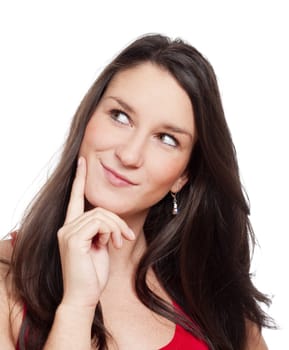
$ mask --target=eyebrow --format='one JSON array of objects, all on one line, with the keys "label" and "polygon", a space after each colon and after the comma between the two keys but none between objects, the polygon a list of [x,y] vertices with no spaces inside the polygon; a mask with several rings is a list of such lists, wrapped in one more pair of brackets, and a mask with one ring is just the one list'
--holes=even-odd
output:
[{"label": "eyebrow", "polygon": [[190,132],[186,131],[186,130],[170,124],[162,124],[161,126],[165,129],[172,132],[180,134],[183,134],[189,136],[192,140],[193,138],[193,137]]},{"label": "eyebrow", "polygon": [[[162,124],[161,127],[167,130],[172,132],[189,136],[193,141],[193,137],[191,133],[182,128],[178,127],[177,126],[165,123],[166,124]],[[124,108],[124,110],[128,111],[129,113],[136,114],[135,110],[129,105],[121,99],[119,97],[111,96],[107,96],[106,98],[112,99],[116,101],[118,104]]]},{"label": "eyebrow", "polygon": [[120,105],[127,111],[133,114],[137,114],[136,113],[132,107],[128,105],[128,104],[118,97],[110,96],[105,97],[108,99],[109,98],[114,100]]}]

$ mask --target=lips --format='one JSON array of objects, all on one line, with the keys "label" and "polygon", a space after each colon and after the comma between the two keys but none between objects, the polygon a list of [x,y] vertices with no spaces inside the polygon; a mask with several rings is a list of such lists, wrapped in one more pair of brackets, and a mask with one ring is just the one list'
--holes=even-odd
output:
[{"label": "lips", "polygon": [[104,170],[104,172],[105,176],[110,183],[115,186],[122,186],[120,187],[127,186],[136,185],[136,184],[126,177],[118,173],[112,169],[108,167],[103,164],[101,164]]}]

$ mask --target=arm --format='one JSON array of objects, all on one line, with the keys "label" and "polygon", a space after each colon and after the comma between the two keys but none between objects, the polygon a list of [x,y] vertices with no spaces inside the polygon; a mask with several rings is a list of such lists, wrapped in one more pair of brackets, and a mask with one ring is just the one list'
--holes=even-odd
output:
[{"label": "arm", "polygon": [[108,280],[109,270],[108,242],[111,240],[115,248],[121,248],[123,239],[134,240],[134,235],[123,220],[116,215],[98,207],[84,213],[84,196],[86,176],[86,163],[83,157],[78,166],[67,211],[64,225],[58,232],[58,239],[61,262],[64,294],[62,300],[57,309],[52,327],[43,350],[86,350],[91,349],[91,327],[93,320],[96,306]]},{"label": "arm", "polygon": [[[8,299],[7,288],[7,279],[6,277],[8,269],[8,265],[3,264],[5,263],[0,262],[0,331],[0,349],[12,350],[16,349],[14,343],[13,345],[12,332],[10,326],[10,312]],[[0,257],[6,259],[8,258],[6,253],[7,249],[7,241],[0,241]]]},{"label": "arm", "polygon": [[55,317],[52,328],[43,350],[63,349],[64,350],[86,350],[91,349],[91,325],[93,320],[94,314],[94,308],[84,308],[74,307],[67,305],[63,305],[61,303],[56,312]]},{"label": "arm", "polygon": [[[62,304],[61,303],[57,310],[51,331],[45,345],[44,350],[62,349],[73,350],[87,350],[91,349],[91,326],[94,314],[94,308],[84,308],[77,307],[73,308]],[[16,345],[16,341],[13,336],[15,336],[15,329],[13,331],[12,326],[15,328],[15,323],[11,324],[11,310],[9,298],[8,287],[10,286],[11,276],[7,276],[9,265],[0,262],[0,349],[11,350],[15,350]],[[4,241],[0,241],[0,258],[10,261],[11,241],[6,240]],[[18,319],[19,314],[15,315]],[[21,322],[19,319],[19,327]],[[21,307],[20,309],[20,316],[21,314]],[[12,316],[14,320],[16,319]]]},{"label": "arm", "polygon": [[246,322],[247,340],[245,350],[268,350],[268,348],[262,335],[257,325],[252,322],[248,320]]},{"label": "arm", "polygon": [[[64,305],[60,305],[56,313],[52,329],[45,345],[44,350],[62,349],[73,350],[87,350],[91,348],[91,326],[94,313],[94,308],[87,309],[83,308],[74,308]],[[15,350],[15,345],[13,339],[13,331],[11,330],[9,300],[7,290],[7,284],[9,280],[6,276],[8,270],[8,266],[0,262],[0,342],[0,349],[11,350]],[[4,242],[0,242],[0,250],[2,243]]]}]

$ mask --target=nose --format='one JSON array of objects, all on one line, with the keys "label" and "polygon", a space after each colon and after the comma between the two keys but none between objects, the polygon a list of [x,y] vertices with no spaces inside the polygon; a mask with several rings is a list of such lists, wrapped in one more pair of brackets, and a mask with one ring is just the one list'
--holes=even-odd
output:
[{"label": "nose", "polygon": [[145,141],[137,134],[134,135],[130,135],[132,136],[126,140],[122,140],[124,141],[116,147],[116,151],[115,152],[118,159],[119,159],[123,166],[133,168],[138,168],[143,164],[144,158]]}]

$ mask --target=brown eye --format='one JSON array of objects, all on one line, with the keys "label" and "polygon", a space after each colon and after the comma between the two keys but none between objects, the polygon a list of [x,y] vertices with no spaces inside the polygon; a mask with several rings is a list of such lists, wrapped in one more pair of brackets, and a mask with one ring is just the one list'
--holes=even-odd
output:
[{"label": "brown eye", "polygon": [[159,136],[160,138],[163,143],[172,147],[176,147],[180,144],[179,143],[172,135],[166,134],[160,134]]},{"label": "brown eye", "polygon": [[124,125],[130,125],[130,119],[127,115],[127,114],[119,110],[112,110],[110,113],[111,118],[117,122]]}]

